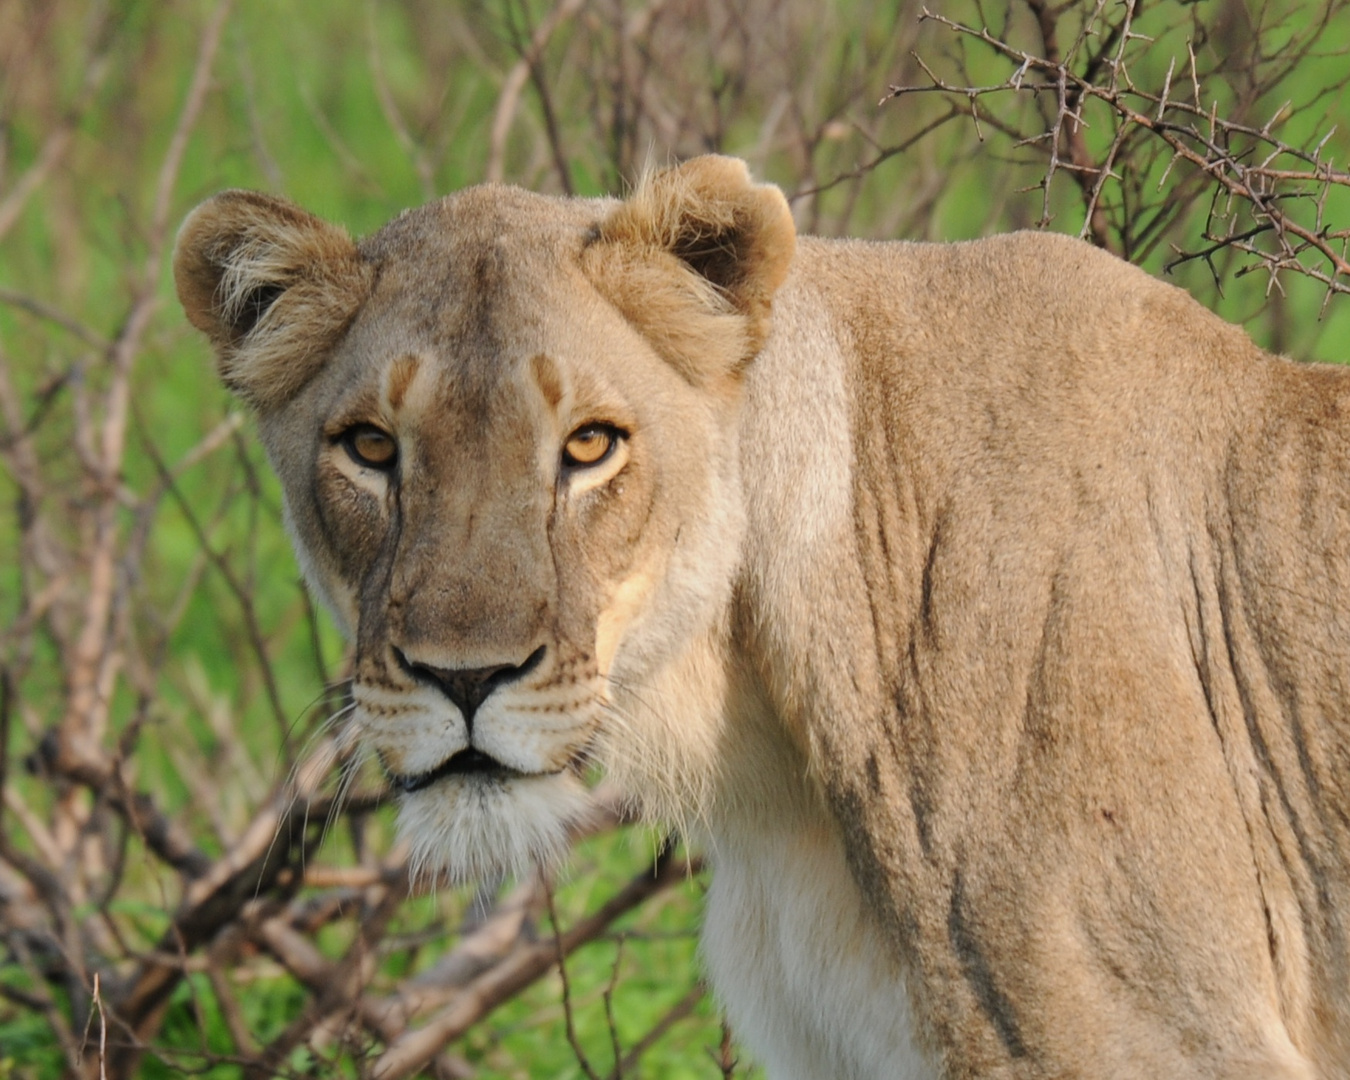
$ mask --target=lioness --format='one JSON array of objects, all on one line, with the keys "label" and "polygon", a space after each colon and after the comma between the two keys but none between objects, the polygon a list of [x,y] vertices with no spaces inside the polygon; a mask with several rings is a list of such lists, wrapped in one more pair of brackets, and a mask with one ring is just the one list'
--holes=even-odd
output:
[{"label": "lioness", "polygon": [[557,200],[498,185],[473,188],[404,214],[361,243],[287,202],[238,190],[208,200],[182,226],[174,272],[187,317],[213,341],[224,381],[256,410],[306,577],[355,641],[354,724],[402,795],[401,823],[423,864],[469,874],[553,857],[586,801],[579,773],[598,760],[648,813],[704,836],[715,863],[704,934],[709,976],[736,1029],[776,1077],[1332,1077],[1350,1073],[1350,373],[1272,358],[1182,293],[1075,239],[1028,233],[948,246],[797,239],[784,197],[730,158],[704,157],[646,178],[627,201]]}]

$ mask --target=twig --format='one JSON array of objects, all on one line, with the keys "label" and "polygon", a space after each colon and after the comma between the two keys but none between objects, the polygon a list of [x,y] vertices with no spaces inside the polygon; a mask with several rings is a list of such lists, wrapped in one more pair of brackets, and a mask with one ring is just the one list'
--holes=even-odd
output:
[{"label": "twig", "polygon": [[569,981],[567,973],[560,926],[557,917],[551,885],[545,878],[542,883],[550,920],[554,933],[553,940],[557,965],[561,984],[566,1036],[576,1059],[584,1074],[591,1080],[601,1080],[593,1068],[576,1034]]},{"label": "twig", "polygon": [[717,1054],[713,1056],[724,1080],[731,1080],[739,1062],[735,1056],[731,1030],[728,1021],[723,1017],[721,1028],[721,1038]]},{"label": "twig", "polygon": [[[1182,161],[1250,210],[1257,231],[1210,238],[1221,247],[1242,251],[1259,259],[1274,279],[1280,269],[1294,270],[1324,284],[1329,293],[1350,293],[1350,262],[1318,219],[1310,226],[1280,201],[1306,199],[1315,191],[1319,207],[1331,186],[1350,187],[1350,173],[1334,170],[1322,158],[1325,136],[1307,151],[1278,139],[1274,129],[1291,115],[1287,104],[1258,127],[1218,115],[1216,101],[1205,107],[1194,49],[1188,41],[1188,72],[1192,85],[1191,100],[1172,96],[1173,63],[1158,94],[1144,91],[1125,75],[1128,45],[1148,39],[1133,30],[1134,0],[1126,1],[1079,74],[1070,67],[1073,50],[1061,60],[1057,43],[1057,21],[1066,8],[1028,0],[1042,36],[1042,56],[1017,48],[988,31],[925,9],[921,18],[978,41],[1016,67],[1004,83],[964,86],[943,79],[919,58],[915,58],[930,80],[929,86],[893,86],[887,100],[910,93],[937,92],[968,101],[1003,93],[1053,94],[1056,106],[1044,132],[1019,138],[1017,145],[1042,148],[1048,160],[1042,182],[1042,227],[1050,218],[1050,188],[1057,171],[1068,171],[1081,190],[1085,211],[1082,234],[1131,256],[1145,249],[1138,241],[1162,225],[1163,212],[1140,225],[1142,214],[1125,216],[1113,231],[1107,221],[1104,195],[1107,179],[1121,180],[1115,164],[1135,131],[1159,142],[1171,159],[1165,171]],[[1105,105],[1117,126],[1102,162],[1094,161],[1082,136],[1085,103]],[[1275,54],[1279,62],[1265,85],[1274,85],[1310,47],[1316,33],[1310,30]],[[1176,215],[1198,192],[1177,187],[1168,212]],[[1264,156],[1249,163],[1234,145],[1265,146]],[[1246,242],[1253,235],[1270,235],[1275,250],[1258,249]],[[1084,33],[1106,8],[1101,2],[1085,17]],[[1104,84],[1093,80],[1105,69],[1112,73]],[[1287,161],[1303,162],[1307,169],[1288,167]],[[1331,16],[1329,6],[1323,8],[1322,25]],[[1194,255],[1205,259],[1215,248]]]},{"label": "twig", "polygon": [[109,352],[113,375],[106,399],[96,474],[91,478],[102,497],[95,512],[88,564],[88,597],[81,630],[68,661],[68,708],[57,732],[57,757],[64,768],[76,769],[100,768],[112,679],[117,663],[111,636],[112,602],[116,584],[116,543],[118,534],[116,486],[123,456],[132,366],[155,304],[159,271],[167,234],[172,192],[190,133],[200,113],[209,86],[210,73],[232,0],[220,0],[202,35],[193,78],[160,169],[152,215],[146,264],[130,311]]},{"label": "twig", "polygon": [[99,1039],[98,1064],[100,1080],[107,1080],[106,1064],[107,1060],[107,1018],[104,1010],[99,973],[95,971],[93,987],[93,1001],[96,1006],[99,1019]]},{"label": "twig", "polygon": [[[299,869],[318,840],[309,831],[293,842],[294,832],[302,831],[310,809],[289,796],[279,796],[259,814],[234,848],[213,863],[207,872],[187,886],[181,907],[157,947],[161,952],[190,953],[212,939],[219,930],[234,920],[253,898],[274,889],[283,896],[293,892],[303,879]],[[145,1039],[161,1005],[181,980],[182,967],[157,958],[144,958],[125,982],[125,988],[114,1003],[114,1011],[140,1039]],[[113,1072],[116,1077],[128,1076],[139,1055],[139,1046],[132,1046],[113,1057]]]},{"label": "twig", "polygon": [[32,164],[19,178],[0,204],[0,239],[4,238],[17,220],[31,196],[40,189],[65,157],[73,142],[74,136],[109,70],[111,46],[115,40],[112,16],[106,10],[94,29],[92,46],[82,65],[83,77],[73,103],[47,132],[41,148]]},{"label": "twig", "polygon": [[611,970],[610,980],[603,994],[604,1011],[611,1041],[611,1049],[615,1065],[611,1074],[614,1080],[621,1080],[624,1069],[622,1052],[613,1005],[613,1001],[621,968],[626,938],[625,934],[620,934],[617,940],[615,957]]},{"label": "twig", "polygon": [[32,954],[26,935],[20,932],[6,935],[6,942],[11,954],[33,985],[29,996],[36,1001],[40,1012],[59,1044],[67,1066],[72,1074],[78,1074],[82,1061],[81,1041],[73,1030],[64,1010],[51,993],[47,980]]},{"label": "twig", "polygon": [[[145,439],[145,448],[159,475],[159,486],[153,497],[161,497],[164,492],[171,497],[194,535],[199,548],[224,582],[238,605],[243,618],[247,642],[258,661],[258,669],[274,721],[280,733],[283,752],[287,768],[294,764],[290,742],[290,720],[281,699],[265,636],[262,631],[254,601],[254,590],[238,577],[232,564],[211,542],[191,500],[187,498],[177,482],[177,474],[168,467],[152,441]],[[223,439],[236,432],[239,426],[236,422],[220,433]]]},{"label": "twig", "polygon": [[97,351],[105,352],[111,347],[107,339],[85,324],[55,307],[36,298],[9,288],[0,287],[0,303],[22,310],[44,321],[60,327]]},{"label": "twig", "polygon": [[621,1080],[626,1072],[631,1072],[639,1062],[642,1056],[664,1036],[677,1023],[691,1015],[705,994],[704,986],[696,984],[654,1024],[652,1028],[637,1041],[616,1065],[606,1080]]},{"label": "twig", "polygon": [[[470,984],[426,1024],[395,1041],[370,1069],[371,1080],[395,1080],[412,1075],[441,1049],[526,986],[548,973],[557,962],[557,943],[550,941],[521,947]],[[653,895],[688,878],[701,867],[701,861],[669,858],[658,862],[653,871],[644,871],[594,914],[580,921],[560,936],[564,956],[603,933],[615,920]]]},{"label": "twig", "polygon": [[867,162],[853,169],[840,173],[827,182],[811,187],[794,191],[789,197],[789,203],[826,192],[845,182],[858,179],[875,171],[879,165],[893,157],[902,154],[930,134],[953,119],[964,115],[964,111],[953,106],[948,112],[930,122],[912,135],[896,145],[883,149]]},{"label": "twig", "polygon": [[423,199],[429,201],[435,194],[434,167],[421,146],[408,129],[388,84],[379,45],[376,23],[376,0],[367,0],[366,16],[367,36],[367,56],[374,89],[382,112],[388,125],[411,162],[420,182]]},{"label": "twig", "polygon": [[375,973],[376,944],[383,935],[389,922],[395,915],[407,892],[405,876],[381,888],[379,898],[363,912],[356,937],[343,959],[336,965],[323,964],[323,981],[316,987],[318,992],[308,1008],[265,1048],[259,1066],[245,1072],[246,1080],[270,1080],[276,1067],[286,1060],[291,1051],[306,1042],[316,1029],[342,1017],[361,1013],[358,1003],[363,989]]},{"label": "twig", "polygon": [[[535,29],[504,82],[498,99],[490,134],[486,179],[492,182],[500,182],[504,179],[506,139],[518,108],[520,95],[527,80],[536,78],[541,57],[553,35],[562,24],[581,10],[588,0],[559,0],[556,5]],[[571,194],[570,174],[564,162],[556,161],[560,149],[554,132],[551,141],[560,180],[566,193]],[[546,96],[543,100],[546,108],[549,104]]]}]

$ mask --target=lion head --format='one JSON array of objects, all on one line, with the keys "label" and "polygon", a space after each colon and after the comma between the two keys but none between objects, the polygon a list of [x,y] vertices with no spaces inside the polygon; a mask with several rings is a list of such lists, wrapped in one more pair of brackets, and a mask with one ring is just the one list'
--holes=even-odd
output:
[{"label": "lion head", "polygon": [[462,875],[520,867],[555,854],[587,804],[581,772],[593,760],[626,778],[634,796],[688,801],[716,767],[716,709],[700,724],[616,705],[616,694],[645,685],[694,641],[723,630],[743,526],[736,421],[743,372],[767,334],[770,300],[792,262],[795,230],[779,190],[752,184],[740,162],[707,157],[650,177],[624,202],[550,199],[502,186],[477,187],[403,214],[364,242],[280,199],[245,191],[224,192],[198,207],[182,227],[174,263],[178,292],[190,320],[212,340],[224,382],[255,410],[268,454],[283,483],[287,523],[307,579],[355,645],[352,730],[376,757],[401,797],[401,824],[421,865]]}]

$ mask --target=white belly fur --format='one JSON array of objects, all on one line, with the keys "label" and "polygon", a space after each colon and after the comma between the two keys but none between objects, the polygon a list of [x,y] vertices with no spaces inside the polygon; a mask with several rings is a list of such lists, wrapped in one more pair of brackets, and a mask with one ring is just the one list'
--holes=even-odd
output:
[{"label": "white belly fur", "polygon": [[863,909],[861,897],[846,867],[840,842],[826,826],[786,827],[719,834],[714,847],[714,870],[703,931],[703,951],[712,986],[726,1009],[735,1035],[767,1069],[772,1080],[918,1080],[939,1075],[917,1050],[908,995],[900,972],[878,930]]}]

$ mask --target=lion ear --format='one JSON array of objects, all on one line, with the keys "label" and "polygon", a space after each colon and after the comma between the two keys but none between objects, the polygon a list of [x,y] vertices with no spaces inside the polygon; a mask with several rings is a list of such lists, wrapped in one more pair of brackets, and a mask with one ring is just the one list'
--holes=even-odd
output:
[{"label": "lion ear", "polygon": [[209,337],[216,350],[219,374],[229,388],[260,410],[268,410],[286,402],[315,374],[367,295],[371,273],[346,232],[281,199],[254,192],[235,190],[218,194],[193,210],[180,229],[173,260],[177,292],[189,321]]},{"label": "lion ear", "polygon": [[753,184],[744,161],[713,155],[695,158],[677,167],[645,175],[632,195],[599,224],[597,239],[587,249],[584,264],[598,288],[650,342],[692,382],[699,385],[741,373],[768,337],[772,297],[787,275],[796,248],[795,226],[786,201],[777,187]]}]

